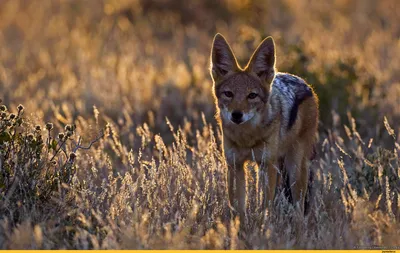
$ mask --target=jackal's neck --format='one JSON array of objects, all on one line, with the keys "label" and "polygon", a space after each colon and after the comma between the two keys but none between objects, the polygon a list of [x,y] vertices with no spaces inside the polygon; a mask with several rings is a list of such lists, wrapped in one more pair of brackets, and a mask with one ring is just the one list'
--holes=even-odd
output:
[{"label": "jackal's neck", "polygon": [[279,120],[280,114],[280,108],[277,94],[276,94],[273,92],[271,92],[269,97],[268,100],[265,114],[263,124],[264,127],[268,127],[268,125],[272,124],[273,121]]}]

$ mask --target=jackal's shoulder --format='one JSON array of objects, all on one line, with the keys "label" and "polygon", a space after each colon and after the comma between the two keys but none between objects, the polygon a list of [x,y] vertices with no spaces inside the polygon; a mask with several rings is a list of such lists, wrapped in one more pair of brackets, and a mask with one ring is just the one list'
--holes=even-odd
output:
[{"label": "jackal's shoulder", "polygon": [[312,89],[303,79],[297,76],[291,74],[285,73],[277,73],[275,77],[273,82],[272,89],[273,96],[279,100],[281,107],[283,119],[285,122],[288,131],[292,127],[296,120],[298,108],[303,101],[308,98],[314,96]]},{"label": "jackal's shoulder", "polygon": [[282,96],[289,100],[293,100],[305,98],[313,96],[312,88],[301,78],[297,76],[291,74],[285,73],[277,73],[274,80],[272,88],[273,88],[273,91],[278,92]]}]

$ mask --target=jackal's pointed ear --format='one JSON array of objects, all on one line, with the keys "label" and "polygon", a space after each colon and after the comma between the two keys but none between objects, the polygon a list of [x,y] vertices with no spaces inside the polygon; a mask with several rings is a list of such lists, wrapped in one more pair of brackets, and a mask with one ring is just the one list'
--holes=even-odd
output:
[{"label": "jackal's pointed ear", "polygon": [[269,83],[272,82],[275,75],[275,46],[274,41],[272,37],[268,37],[262,41],[257,48],[253,54],[246,69],[248,69],[253,72],[262,79]]},{"label": "jackal's pointed ear", "polygon": [[230,72],[234,71],[238,69],[237,61],[229,45],[225,39],[221,34],[217,33],[214,38],[211,53],[211,74],[214,80],[215,81],[223,77]]}]

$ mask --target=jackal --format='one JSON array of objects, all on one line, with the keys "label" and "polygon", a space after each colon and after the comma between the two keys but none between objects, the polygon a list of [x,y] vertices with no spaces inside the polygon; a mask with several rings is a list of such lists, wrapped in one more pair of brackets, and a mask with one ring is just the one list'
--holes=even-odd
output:
[{"label": "jackal", "polygon": [[[211,52],[211,74],[213,81],[213,93],[217,110],[216,116],[223,133],[223,150],[228,166],[227,180],[229,200],[231,207],[236,199],[238,204],[238,210],[242,223],[245,215],[246,201],[245,168],[244,164],[248,161],[255,161],[259,166],[263,163],[267,174],[267,186],[264,190],[266,195],[262,204],[263,209],[273,201],[277,184],[278,172],[284,168],[287,174],[291,197],[294,204],[298,207],[300,211],[304,212],[304,202],[308,184],[310,159],[316,139],[318,120],[318,98],[311,87],[301,78],[291,74],[277,72],[275,65],[275,45],[272,37],[265,38],[259,45],[251,57],[246,67],[242,69],[238,64],[236,58],[225,38],[220,34],[215,35]],[[233,182],[237,182],[235,188]],[[279,166],[280,162],[284,166]]]}]

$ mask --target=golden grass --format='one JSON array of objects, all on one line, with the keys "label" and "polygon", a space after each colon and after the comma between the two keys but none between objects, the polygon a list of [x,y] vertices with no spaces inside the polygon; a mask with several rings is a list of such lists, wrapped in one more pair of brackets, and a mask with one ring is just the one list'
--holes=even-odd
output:
[{"label": "golden grass", "polygon": [[[299,0],[271,1],[187,1],[91,0],[38,0],[32,1],[6,0],[0,2],[0,97],[8,109],[6,117],[0,117],[0,247],[6,249],[301,249],[350,249],[377,246],[384,248],[400,246],[400,140],[399,136],[400,110],[400,51],[398,18],[400,6],[396,0],[314,1]],[[228,209],[225,177],[226,165],[220,150],[221,135],[214,118],[215,112],[208,69],[212,37],[217,31],[225,34],[242,63],[264,36],[271,35],[276,39],[278,69],[302,76],[314,87],[321,100],[321,117],[317,158],[312,163],[314,178],[309,213],[304,217],[298,214],[282,193],[278,193],[272,210],[260,215],[256,200],[249,194],[247,233],[243,233]],[[16,113],[18,104],[25,105],[22,126],[8,126],[10,112]],[[100,132],[105,133],[89,150],[81,149],[97,138]],[[72,134],[64,145],[59,133]],[[252,182],[257,182],[259,175],[251,170]],[[55,128],[47,132],[46,122],[52,122]],[[252,183],[248,193],[259,192]],[[68,124],[76,124],[73,131],[64,128]],[[33,130],[36,124],[41,126],[41,130]],[[55,149],[47,146],[54,141]],[[70,152],[77,155],[71,160]]]}]

